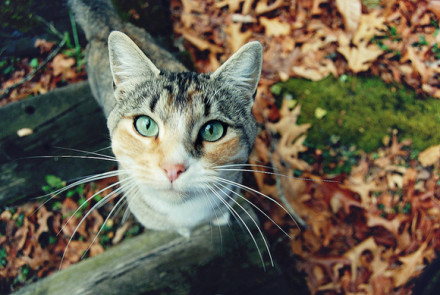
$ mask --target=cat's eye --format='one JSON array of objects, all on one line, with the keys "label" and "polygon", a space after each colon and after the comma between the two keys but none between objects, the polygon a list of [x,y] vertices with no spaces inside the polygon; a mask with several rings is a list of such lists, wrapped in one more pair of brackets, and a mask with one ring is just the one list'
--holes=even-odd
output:
[{"label": "cat's eye", "polygon": [[205,141],[212,142],[216,141],[223,137],[223,136],[226,132],[226,125],[223,123],[219,121],[211,121],[207,123],[201,128],[200,133],[201,138]]},{"label": "cat's eye", "polygon": [[157,136],[159,131],[158,125],[157,124],[154,120],[149,117],[144,115],[145,116],[140,116],[136,118],[134,124],[136,129],[138,133],[142,135],[142,136],[149,137]]}]

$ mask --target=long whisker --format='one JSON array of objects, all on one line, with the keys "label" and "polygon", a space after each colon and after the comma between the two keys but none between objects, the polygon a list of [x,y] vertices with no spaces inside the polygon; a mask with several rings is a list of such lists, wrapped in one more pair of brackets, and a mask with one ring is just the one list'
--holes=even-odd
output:
[{"label": "long whisker", "polygon": [[107,158],[112,159],[117,159],[113,156],[107,155],[98,153],[98,152],[89,151],[79,150],[81,149],[70,148],[60,147],[56,147],[54,148],[64,150],[78,152],[86,154],[98,156]]},{"label": "long whisker", "polygon": [[217,176],[216,178],[220,181],[224,183],[227,183],[232,185],[243,189],[247,191],[251,191],[264,197],[270,200],[276,204],[289,215],[290,218],[296,223],[296,222],[295,218],[291,215],[289,211],[282,206],[279,202],[272,198],[256,190],[242,184]]},{"label": "long whisker", "polygon": [[69,158],[86,159],[101,160],[108,161],[117,162],[119,161],[115,159],[117,158],[109,158],[101,156],[100,157],[96,156],[95,157],[89,156],[71,155],[58,155],[56,156],[32,156],[20,158],[21,159],[29,159],[48,158]]},{"label": "long whisker", "polygon": [[63,253],[60,264],[59,269],[60,270],[66,254],[70,244],[72,241],[74,235],[77,231],[81,225],[90,214],[103,202],[105,202],[114,197],[118,195],[121,190],[122,192],[123,186],[120,187],[112,192],[101,200],[90,209],[84,216],[74,230],[73,233],[70,238]]},{"label": "long whisker", "polygon": [[331,180],[327,180],[323,179],[324,180],[319,180],[311,178],[308,178],[296,177],[284,174],[273,172],[263,171],[259,170],[247,169],[243,169],[225,168],[214,168],[215,170],[224,171],[228,171],[247,172],[260,173],[265,174],[278,176],[295,179],[309,181],[313,181],[317,182],[317,181],[337,183],[340,183],[340,181]]},{"label": "long whisker", "polygon": [[255,167],[271,169],[275,171],[279,170],[273,167],[268,165],[250,164],[245,163],[241,164],[237,164],[239,163],[235,164],[230,164],[214,166],[213,168],[222,168],[239,167]]},{"label": "long whisker", "polygon": [[94,181],[108,178],[120,175],[121,174],[127,174],[129,173],[123,170],[117,170],[115,171],[111,171],[94,175],[86,177],[66,186],[62,188],[41,196],[33,199],[40,199],[51,195],[51,197],[44,201],[32,214],[34,214],[43,206],[58,195],[76,186],[86,183]]},{"label": "long whisker", "polygon": [[267,218],[282,231],[285,235],[291,239],[292,237],[284,230],[268,215],[261,209],[246,198],[236,192],[232,190],[228,187],[220,183],[217,184],[226,189],[235,195],[239,197],[250,204]]},{"label": "long whisker", "polygon": [[[83,206],[87,206],[85,205],[96,196],[105,191],[111,188],[123,183],[125,181],[131,180],[131,178],[127,178],[113,184],[106,187],[100,190],[87,199],[84,203],[75,210],[61,228],[57,234],[57,236],[62,232],[65,227],[75,215],[76,213],[80,211]],[[100,203],[99,201],[98,204]]]},{"label": "long whisker", "polygon": [[[207,200],[208,200],[212,210],[214,213],[216,218],[219,219],[219,218],[215,209],[213,205],[212,201],[205,188],[203,188],[203,191],[205,195]],[[221,249],[223,249],[223,239],[222,234],[221,227],[218,223],[218,232],[219,230],[220,241]],[[222,212],[220,208],[217,203],[217,208]],[[211,223],[212,225],[212,222]]]},{"label": "long whisker", "polygon": [[130,212],[128,202],[126,198],[125,197],[126,203],[126,208],[123,215],[121,223],[124,224],[125,224],[125,223],[129,217],[130,216]]},{"label": "long whisker", "polygon": [[[225,206],[238,217],[250,235],[255,245],[262,263],[264,270],[266,270],[263,257],[262,258],[262,254],[258,246],[258,244],[253,234],[247,225],[241,217],[231,205],[230,205],[208,184],[207,183],[208,188],[212,191]],[[271,259],[272,263],[274,262]]]},{"label": "long whisker", "polygon": [[86,183],[94,181],[108,178],[120,175],[121,174],[129,174],[123,170],[117,170],[115,171],[111,171],[93,175],[91,176],[86,177],[68,185],[64,187],[39,197],[33,198],[34,199],[39,199],[44,198],[48,196],[52,196],[51,197],[44,201],[32,214],[34,214],[44,206],[48,202],[54,198],[58,195],[76,186]]},{"label": "long whisker", "polygon": [[[262,232],[259,225],[246,209],[233,198],[227,194],[218,186],[214,183],[213,185],[219,190],[232,201],[244,211],[249,217],[255,225],[261,236],[264,243],[270,259],[272,266],[274,266],[274,263],[272,257],[267,241]],[[264,268],[264,264],[263,262],[263,266]]]},{"label": "long whisker", "polygon": [[125,196],[130,193],[134,189],[132,188],[128,190],[126,194],[124,194],[118,202],[117,202],[109,213],[108,215],[101,226],[98,232],[95,236],[94,238],[87,249],[86,249],[81,257],[81,259],[83,258],[90,249],[103,229],[104,227],[104,226],[113,214],[115,211],[114,215],[118,215],[118,211],[115,212],[116,207],[117,209],[121,203],[121,202],[126,200]]}]

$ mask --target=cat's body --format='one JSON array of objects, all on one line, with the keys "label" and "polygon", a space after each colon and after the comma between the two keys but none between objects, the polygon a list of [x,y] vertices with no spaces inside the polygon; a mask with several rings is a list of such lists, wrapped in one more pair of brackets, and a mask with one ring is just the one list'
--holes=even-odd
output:
[{"label": "cat's body", "polygon": [[[244,46],[212,74],[198,74],[189,72],[167,52],[159,48],[143,30],[121,22],[107,0],[91,1],[70,0],[70,4],[89,41],[87,50],[89,79],[94,95],[103,108],[112,140],[112,149],[119,163],[121,186],[131,211],[146,228],[161,230],[174,230],[188,237],[192,228],[203,222],[226,223],[241,177],[241,171],[224,170],[225,165],[246,164],[256,136],[256,123],[251,111],[262,65],[262,46],[257,42],[251,42]],[[136,43],[147,53],[148,57],[123,33],[111,30],[123,31],[135,39]],[[106,39],[110,33],[107,50]]]}]

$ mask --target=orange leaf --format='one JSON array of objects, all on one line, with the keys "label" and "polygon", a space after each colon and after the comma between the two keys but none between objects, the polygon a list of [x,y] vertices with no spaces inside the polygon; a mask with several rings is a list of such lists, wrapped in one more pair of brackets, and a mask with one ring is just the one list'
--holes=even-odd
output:
[{"label": "orange leaf", "polygon": [[68,70],[76,63],[74,58],[68,57],[63,54],[57,54],[52,61],[53,75],[56,76],[60,75],[64,73]]},{"label": "orange leaf", "polygon": [[343,18],[346,31],[350,33],[354,33],[358,27],[360,21],[360,17],[362,12],[362,5],[360,0],[336,0],[336,5]]}]

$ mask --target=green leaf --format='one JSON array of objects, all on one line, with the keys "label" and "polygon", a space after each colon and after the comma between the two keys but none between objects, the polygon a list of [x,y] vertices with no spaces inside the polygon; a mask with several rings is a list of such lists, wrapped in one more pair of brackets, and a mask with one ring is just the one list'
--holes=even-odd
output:
[{"label": "green leaf", "polygon": [[281,91],[282,91],[282,87],[280,85],[276,84],[274,84],[270,89],[271,92],[275,95],[280,95]]},{"label": "green leaf", "polygon": [[81,208],[82,205],[82,207],[86,207],[88,202],[87,203],[87,199],[83,197],[82,197],[78,200],[78,204]]},{"label": "green leaf", "polygon": [[66,184],[66,182],[62,180],[62,179],[56,176],[52,175],[46,175],[45,179],[46,179],[47,184],[53,188],[61,188],[65,186]]},{"label": "green leaf", "polygon": [[32,68],[36,68],[39,64],[39,63],[37,58],[33,58],[30,62],[29,64]]},{"label": "green leaf", "polygon": [[317,119],[321,119],[327,114],[327,110],[323,109],[324,108],[317,107],[315,110],[315,116]]}]

